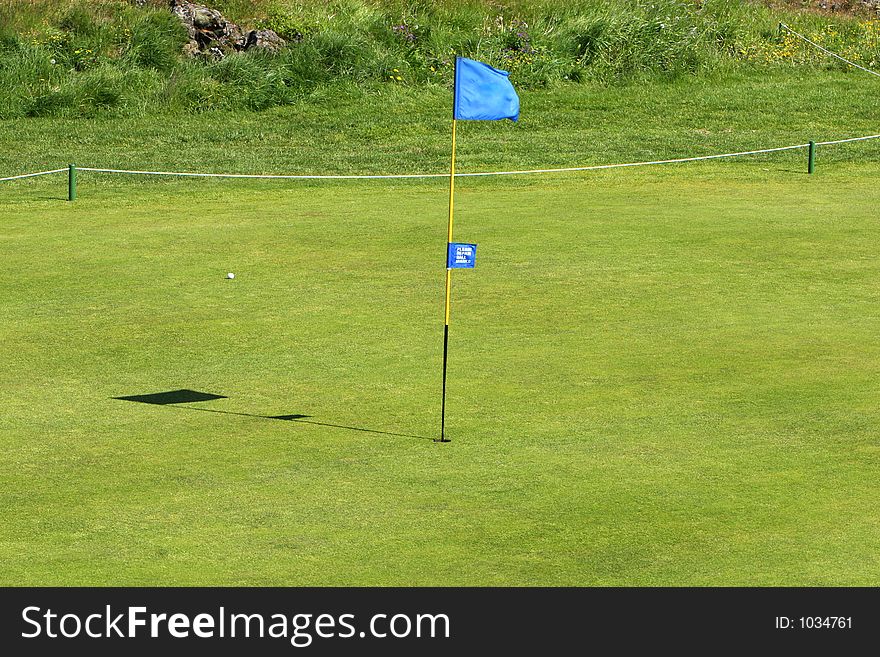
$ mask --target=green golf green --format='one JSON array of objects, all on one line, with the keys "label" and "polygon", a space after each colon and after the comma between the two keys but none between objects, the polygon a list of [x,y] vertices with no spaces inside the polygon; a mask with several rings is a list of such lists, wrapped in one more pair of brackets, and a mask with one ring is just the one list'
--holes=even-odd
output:
[{"label": "green golf green", "polygon": [[438,445],[447,188],[438,181],[326,183],[193,181],[140,184],[83,173],[79,201],[65,203],[59,177],[24,183],[0,197],[2,413],[0,417],[0,560],[6,585],[871,585],[880,579],[878,370],[880,366],[880,236],[876,163],[838,163],[807,177],[800,154],[788,157],[494,180],[462,179],[457,186],[456,239],[479,244],[476,269],[453,274],[447,426],[452,443]]}]

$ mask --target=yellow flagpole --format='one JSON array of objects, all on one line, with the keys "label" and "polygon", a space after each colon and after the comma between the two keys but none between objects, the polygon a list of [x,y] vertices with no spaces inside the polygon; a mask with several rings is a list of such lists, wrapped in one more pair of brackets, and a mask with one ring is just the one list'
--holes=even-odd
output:
[{"label": "yellow flagpole", "polygon": [[[454,205],[455,172],[456,156],[456,120],[453,118],[452,127],[452,150],[450,174],[449,195],[448,237],[447,243],[452,243],[453,239]],[[447,268],[446,289],[445,324],[448,325],[450,321],[451,278],[451,269]]]},{"label": "yellow flagpole", "polygon": [[449,442],[445,434],[445,416],[448,349],[448,343],[451,303],[451,272],[448,261],[449,244],[453,241],[454,199],[456,152],[456,118],[452,120],[452,150],[450,171],[448,228],[446,281],[445,292],[445,311],[442,383],[441,424],[441,436],[438,442]]}]

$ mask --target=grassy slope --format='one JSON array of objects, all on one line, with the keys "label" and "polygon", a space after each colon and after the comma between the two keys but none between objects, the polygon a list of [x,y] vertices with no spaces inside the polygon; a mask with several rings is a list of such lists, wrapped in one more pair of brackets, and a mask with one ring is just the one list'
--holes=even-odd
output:
[{"label": "grassy slope", "polygon": [[805,70],[841,69],[845,66],[777,29],[782,20],[829,48],[869,68],[880,65],[880,23],[839,16],[774,11],[742,0],[706,0],[699,3],[674,0],[600,0],[512,2],[406,2],[399,0],[333,0],[329,2],[230,2],[219,5],[234,20],[244,20],[251,26],[273,27],[289,38],[291,45],[278,55],[232,54],[219,61],[188,60],[180,55],[187,37],[180,23],[160,1],[151,9],[137,9],[123,0],[14,1],[0,7],[0,118],[47,116],[81,118],[170,113],[198,113],[207,110],[260,110],[299,103],[316,91],[346,81],[369,89],[394,87],[448,89],[452,83],[454,55],[473,57],[509,71],[518,89],[554,89],[578,82],[617,84],[651,80],[668,81],[750,71],[770,72],[797,66]]}]

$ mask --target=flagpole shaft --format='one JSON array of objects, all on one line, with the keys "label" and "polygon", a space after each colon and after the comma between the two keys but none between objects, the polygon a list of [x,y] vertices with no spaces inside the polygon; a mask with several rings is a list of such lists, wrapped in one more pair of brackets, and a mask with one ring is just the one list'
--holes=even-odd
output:
[{"label": "flagpole shaft", "polygon": [[[456,154],[456,120],[453,118],[452,127],[452,151],[450,172],[449,195],[448,236],[447,241],[449,245],[453,240],[454,202],[455,176]],[[445,323],[448,327],[450,321],[451,295],[451,271],[447,266],[445,307]]]},{"label": "flagpole shaft", "polygon": [[445,436],[445,417],[446,395],[446,379],[448,352],[448,346],[449,326],[447,323],[444,327],[443,356],[443,363],[442,367],[443,371],[442,396],[441,413],[441,436],[438,442],[450,442]]},{"label": "flagpole shaft", "polygon": [[453,118],[452,125],[452,151],[450,172],[449,201],[448,234],[448,242],[452,242],[453,236],[454,202],[455,174],[456,168],[456,127],[457,121]]},{"label": "flagpole shaft", "polygon": [[[445,295],[445,311],[444,332],[442,374],[441,428],[441,436],[439,442],[448,442],[445,433],[446,385],[447,379],[448,344],[451,304],[451,271],[447,261]],[[456,121],[453,117],[452,126],[452,150],[450,170],[448,228],[447,249],[447,259],[449,246],[453,239],[454,201],[456,152]]]}]

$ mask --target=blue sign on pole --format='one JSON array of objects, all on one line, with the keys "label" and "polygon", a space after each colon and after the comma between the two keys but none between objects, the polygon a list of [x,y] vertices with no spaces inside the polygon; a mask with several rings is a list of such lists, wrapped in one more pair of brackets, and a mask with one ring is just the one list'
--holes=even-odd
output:
[{"label": "blue sign on pole", "polygon": [[457,243],[449,243],[447,257],[447,269],[464,268],[474,268],[477,244]]}]

